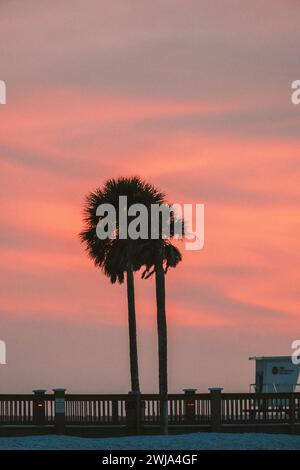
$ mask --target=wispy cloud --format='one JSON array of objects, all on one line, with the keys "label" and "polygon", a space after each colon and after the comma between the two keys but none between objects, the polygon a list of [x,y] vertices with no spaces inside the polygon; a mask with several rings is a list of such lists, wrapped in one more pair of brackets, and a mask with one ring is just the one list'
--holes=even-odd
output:
[{"label": "wispy cloud", "polygon": [[[1,59],[1,78],[7,82],[8,104],[0,109],[1,207],[0,259],[2,311],[1,330],[10,338],[13,360],[4,372],[12,383],[23,367],[19,346],[14,343],[14,335],[21,341],[23,326],[26,332],[24,343],[34,357],[36,349],[51,364],[52,351],[42,352],[45,341],[56,341],[66,368],[76,373],[73,359],[75,338],[89,343],[91,337],[95,345],[82,351],[97,356],[96,364],[100,375],[107,370],[109,336],[127,346],[125,286],[114,286],[91,265],[78,241],[84,195],[111,176],[138,173],[166,191],[172,202],[200,202],[205,204],[205,248],[200,253],[184,253],[184,262],[167,276],[167,303],[170,322],[171,380],[178,387],[173,371],[177,369],[188,382],[194,378],[185,366],[192,345],[199,354],[199,364],[203,366],[201,347],[216,369],[221,351],[230,371],[232,361],[243,361],[238,355],[286,352],[295,335],[299,306],[299,201],[299,109],[290,102],[290,83],[299,76],[299,3],[277,0],[244,2],[232,0],[215,5],[210,1],[163,0],[157,3],[144,0],[113,2],[74,0],[71,9],[68,1],[35,2],[29,0],[1,3],[0,40],[6,47]],[[136,280],[137,306],[142,358],[152,365],[156,346],[154,284]],[[123,366],[116,360],[115,366],[124,384]],[[58,334],[61,327],[68,339],[65,348]],[[38,377],[42,368],[43,359],[31,371]],[[221,349],[211,347],[218,341]]]}]

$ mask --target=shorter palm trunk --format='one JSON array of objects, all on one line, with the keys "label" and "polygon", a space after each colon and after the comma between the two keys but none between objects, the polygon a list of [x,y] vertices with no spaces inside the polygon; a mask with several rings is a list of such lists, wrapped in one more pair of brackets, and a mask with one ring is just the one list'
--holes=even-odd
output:
[{"label": "shorter palm trunk", "polygon": [[136,320],[135,307],[134,282],[134,277],[133,273],[132,266],[128,266],[127,271],[127,288],[128,310],[129,337],[130,364],[131,384],[131,390],[134,392],[140,392],[139,380],[138,363],[137,338]]},{"label": "shorter palm trunk", "polygon": [[159,383],[161,431],[164,434],[168,434],[168,384],[167,361],[167,327],[165,305],[165,275],[162,262],[160,259],[155,269],[156,289],[157,315],[158,343],[159,367]]}]

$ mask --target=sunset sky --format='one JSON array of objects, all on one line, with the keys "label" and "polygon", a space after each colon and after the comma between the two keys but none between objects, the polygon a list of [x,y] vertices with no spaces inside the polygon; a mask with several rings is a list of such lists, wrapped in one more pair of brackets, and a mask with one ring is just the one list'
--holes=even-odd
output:
[{"label": "sunset sky", "polygon": [[[29,392],[34,388],[64,387],[73,392],[126,392],[130,389],[129,373],[126,286],[114,285],[92,266],[77,238],[82,226],[82,207],[85,195],[110,177],[137,174],[164,190],[172,202],[205,204],[205,247],[199,252],[183,252],[183,262],[167,275],[167,312],[169,327],[169,389],[174,392],[191,386],[205,392],[209,386],[221,385],[228,391],[246,391],[253,378],[253,364],[248,362],[249,355],[290,355],[292,341],[300,338],[299,318],[300,308],[300,107],[291,104],[291,83],[300,77],[300,3],[296,0],[156,0],[120,0],[116,1],[88,0],[2,1],[0,5],[0,77],[7,85],[7,105],[0,105],[1,207],[0,258],[1,275],[0,338],[7,344],[7,365],[0,366],[0,392]],[[142,392],[157,391],[157,364],[155,292],[153,280],[143,281],[136,275],[136,294]]]}]

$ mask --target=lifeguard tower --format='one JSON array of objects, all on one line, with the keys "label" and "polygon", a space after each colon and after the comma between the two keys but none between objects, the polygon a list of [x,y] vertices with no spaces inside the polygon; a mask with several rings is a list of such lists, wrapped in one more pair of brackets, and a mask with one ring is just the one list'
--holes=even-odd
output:
[{"label": "lifeguard tower", "polygon": [[296,391],[296,387],[300,385],[298,382],[298,378],[300,370],[300,364],[294,364],[291,356],[255,356],[253,357],[249,357],[249,360],[255,360],[256,365],[255,378],[255,384],[250,384],[250,392],[254,391],[257,393],[287,393]]}]

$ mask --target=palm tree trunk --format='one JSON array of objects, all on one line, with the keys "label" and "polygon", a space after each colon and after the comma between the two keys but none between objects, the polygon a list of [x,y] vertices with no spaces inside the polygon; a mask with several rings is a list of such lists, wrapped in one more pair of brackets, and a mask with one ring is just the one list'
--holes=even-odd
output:
[{"label": "palm tree trunk", "polygon": [[163,434],[168,434],[168,386],[167,363],[167,327],[165,305],[165,275],[163,267],[162,254],[160,252],[158,262],[155,269],[156,289],[157,317],[158,343],[159,367],[159,386],[160,402],[161,424],[161,430]]},{"label": "palm tree trunk", "polygon": [[138,363],[137,340],[136,320],[135,309],[134,281],[134,277],[132,267],[129,263],[127,270],[127,289],[128,311],[129,337],[130,364],[131,384],[131,390],[134,392],[140,392],[139,380]]}]

